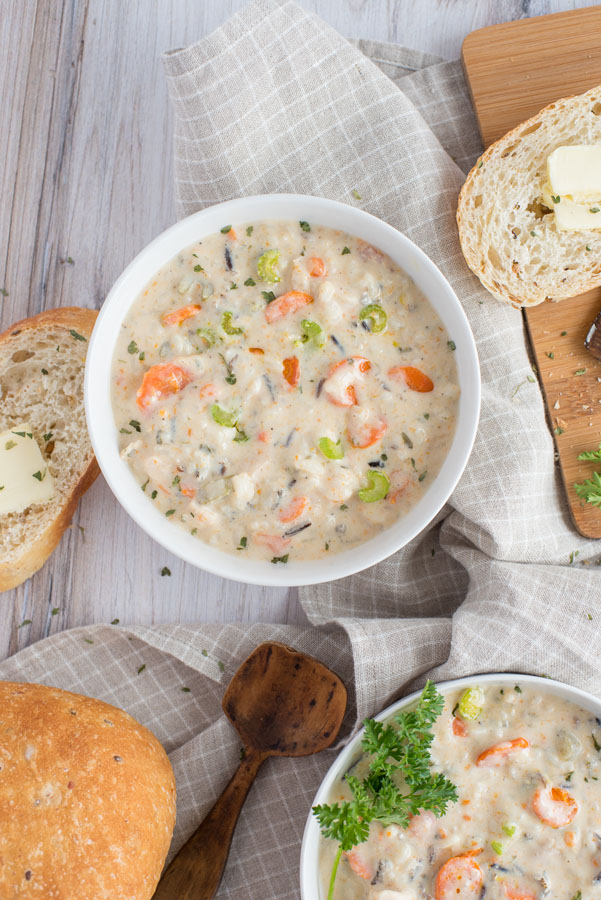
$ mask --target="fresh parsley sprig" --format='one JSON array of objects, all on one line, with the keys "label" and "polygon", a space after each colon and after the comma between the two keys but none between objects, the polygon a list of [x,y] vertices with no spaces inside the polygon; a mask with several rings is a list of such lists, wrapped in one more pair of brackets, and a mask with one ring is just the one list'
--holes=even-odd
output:
[{"label": "fresh parsley sprig", "polygon": [[312,807],[323,835],[339,843],[329,885],[328,900],[332,900],[337,870],[342,854],[368,839],[370,822],[377,821],[384,825],[395,824],[407,829],[411,818],[422,810],[430,810],[437,816],[443,816],[449,803],[457,800],[457,789],[443,774],[431,772],[430,750],[434,737],[431,727],[444,709],[444,699],[432,682],[428,681],[415,708],[401,713],[387,724],[371,719],[365,720],[362,750],[371,757],[368,772],[362,780],[350,774],[346,777],[353,799],[341,803],[325,804]]},{"label": "fresh parsley sprig", "polygon": [[601,473],[594,471],[591,478],[586,480],[580,484],[574,484],[574,488],[578,496],[594,506],[601,507]]},{"label": "fresh parsley sprig", "polygon": [[579,454],[577,458],[582,461],[597,461],[601,460],[601,443],[598,449],[593,451],[586,451]]},{"label": "fresh parsley sprig", "polygon": [[[577,495],[586,502],[601,508],[601,472],[593,471],[591,478],[585,480],[582,484],[574,483],[574,488]],[[581,452],[577,457],[579,461],[590,461],[594,462],[601,461],[601,443],[597,450]]]}]

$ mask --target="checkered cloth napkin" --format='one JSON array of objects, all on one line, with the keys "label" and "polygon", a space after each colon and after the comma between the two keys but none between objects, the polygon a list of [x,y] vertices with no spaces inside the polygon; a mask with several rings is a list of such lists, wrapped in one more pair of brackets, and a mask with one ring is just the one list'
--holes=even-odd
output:
[{"label": "checkered cloth napkin", "polygon": [[[0,666],[0,678],[39,681],[93,695],[123,707],[155,732],[168,749],[178,781],[178,821],[173,850],[177,849],[203,817],[231,775],[239,759],[239,740],[219,709],[223,688],[243,658],[263,639],[282,640],[323,659],[340,674],[349,688],[350,704],[343,734],[429,675],[437,679],[496,670],[544,673],[601,695],[600,576],[595,567],[599,544],[583,541],[573,529],[563,497],[538,382],[532,380],[521,313],[490,298],[463,263],[455,223],[456,194],[481,148],[460,64],[372,41],[350,42],[289,0],[254,0],[218,30],[189,48],[166,54],[164,63],[176,120],[176,190],[180,215],[244,194],[291,192],[322,195],[360,206],[403,231],[435,261],[452,284],[467,313],[478,345],[483,379],[482,417],[474,451],[460,484],[436,521],[407,547],[371,570],[327,585],[302,589],[299,596],[312,627],[302,628],[269,625],[98,627],[62,633],[29,648]],[[313,795],[336,751],[327,751],[312,759],[267,761],[242,813],[219,898],[269,900],[297,898],[300,839]]]}]

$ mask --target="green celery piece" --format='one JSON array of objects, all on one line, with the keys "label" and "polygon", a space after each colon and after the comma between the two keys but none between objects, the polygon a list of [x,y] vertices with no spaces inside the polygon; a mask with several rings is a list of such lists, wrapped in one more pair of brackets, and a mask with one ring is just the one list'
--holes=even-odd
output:
[{"label": "green celery piece", "polygon": [[209,347],[213,346],[217,342],[217,337],[215,333],[212,329],[202,327],[197,329],[196,333],[206,342]]},{"label": "green celery piece", "polygon": [[386,328],[387,320],[387,315],[383,308],[376,304],[370,304],[362,309],[359,315],[360,321],[367,320],[372,324],[368,325],[373,333],[380,333]]},{"label": "green celery piece", "polygon": [[341,441],[334,442],[333,440],[327,437],[320,438],[318,443],[320,451],[329,459],[337,460],[344,458],[344,451],[341,445]]},{"label": "green celery piece", "polygon": [[319,324],[310,320],[304,319],[300,322],[303,333],[301,338],[301,342],[304,343],[310,342],[319,347],[323,346],[324,341],[322,328]]},{"label": "green celery piece", "polygon": [[259,258],[257,264],[257,272],[262,281],[269,283],[276,283],[281,281],[276,269],[280,254],[278,250],[272,249],[264,252]]},{"label": "green celery piece", "polygon": [[369,471],[366,476],[368,484],[367,487],[358,491],[359,499],[365,502],[374,502],[385,498],[389,492],[390,486],[390,482],[388,477],[384,472]]},{"label": "green celery piece", "polygon": [[236,426],[238,415],[238,411],[228,411],[223,409],[217,404],[213,404],[211,408],[211,413],[213,418],[216,423],[222,426],[232,428]]},{"label": "green celery piece", "polygon": [[478,686],[467,689],[461,697],[458,706],[458,713],[463,719],[476,720],[481,713],[484,705],[484,695],[482,690]]},{"label": "green celery piece", "polygon": [[243,329],[241,328],[232,326],[232,322],[233,316],[232,312],[227,311],[223,313],[222,320],[222,327],[225,333],[229,335],[234,335],[243,334]]}]

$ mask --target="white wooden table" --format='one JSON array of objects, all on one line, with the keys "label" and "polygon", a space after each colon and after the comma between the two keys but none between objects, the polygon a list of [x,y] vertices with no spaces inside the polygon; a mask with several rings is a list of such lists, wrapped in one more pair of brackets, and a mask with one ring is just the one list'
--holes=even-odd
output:
[{"label": "white wooden table", "polygon": [[[175,219],[172,185],[171,146],[173,124],[160,63],[161,51],[193,42],[223,22],[244,0],[3,0],[0,16],[0,286],[0,331],[14,321],[55,305],[100,306],[115,277],[141,248]],[[227,621],[304,621],[295,590],[246,586],[205,574],[164,552],[130,520],[100,477],[82,501],[71,527],[45,568],[18,589],[0,595],[0,659],[56,630],[117,619],[124,623]],[[466,33],[495,22],[595,4],[592,0],[334,0],[298,0],[347,36],[388,40],[456,59]],[[162,566],[168,566],[172,576],[160,576]]]}]

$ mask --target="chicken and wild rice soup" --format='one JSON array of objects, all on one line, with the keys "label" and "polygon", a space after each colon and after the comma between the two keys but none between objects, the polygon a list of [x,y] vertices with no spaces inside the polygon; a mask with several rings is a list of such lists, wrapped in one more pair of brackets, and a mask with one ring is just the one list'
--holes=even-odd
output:
[{"label": "chicken and wild rice soup", "polygon": [[[601,895],[601,719],[570,702],[517,683],[447,692],[443,712],[433,726],[434,738],[431,749],[433,771],[441,773],[455,785],[457,798],[439,819],[430,811],[414,815],[406,829],[371,821],[368,839],[342,855],[332,896],[336,900],[541,900],[597,900]],[[324,898],[327,893],[337,842],[322,838],[320,867]],[[361,774],[370,760],[363,754],[335,785],[331,798],[339,803],[352,797],[344,776]]]},{"label": "chicken and wild rice soup", "polygon": [[129,310],[118,338],[113,366],[113,407],[123,455],[149,499],[169,520],[221,550],[282,563],[325,556],[368,540],[408,512],[419,500],[443,463],[454,434],[459,392],[453,342],[430,304],[409,278],[388,256],[356,237],[311,223],[271,221],[229,227],[187,248],[157,273]]}]

